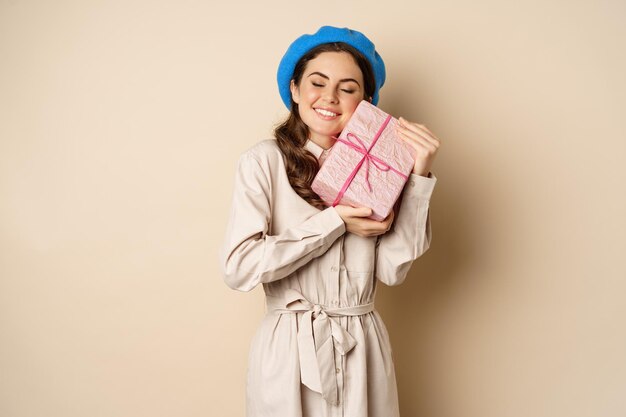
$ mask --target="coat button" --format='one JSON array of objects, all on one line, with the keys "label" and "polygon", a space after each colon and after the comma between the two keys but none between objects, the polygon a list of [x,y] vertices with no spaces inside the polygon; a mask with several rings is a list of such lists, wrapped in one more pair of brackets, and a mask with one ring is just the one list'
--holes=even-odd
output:
[{"label": "coat button", "polygon": [[415,184],[415,183],[412,179],[409,183],[409,184],[412,188]]},{"label": "coat button", "polygon": [[340,373],[340,368],[336,368],[336,373]]},{"label": "coat button", "polygon": [[338,270],[337,266],[332,266],[334,267],[331,267],[332,272],[333,271],[337,271]]}]

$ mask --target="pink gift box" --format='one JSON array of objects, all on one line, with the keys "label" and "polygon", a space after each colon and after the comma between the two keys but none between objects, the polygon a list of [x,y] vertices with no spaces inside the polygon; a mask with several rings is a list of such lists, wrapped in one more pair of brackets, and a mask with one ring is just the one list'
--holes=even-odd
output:
[{"label": "pink gift box", "polygon": [[400,195],[414,165],[416,155],[415,150],[400,137],[396,129],[398,120],[363,99],[355,111],[328,154],[312,184],[312,188],[330,207],[339,204],[357,207],[368,207],[372,209],[371,219],[380,221],[387,217]]}]

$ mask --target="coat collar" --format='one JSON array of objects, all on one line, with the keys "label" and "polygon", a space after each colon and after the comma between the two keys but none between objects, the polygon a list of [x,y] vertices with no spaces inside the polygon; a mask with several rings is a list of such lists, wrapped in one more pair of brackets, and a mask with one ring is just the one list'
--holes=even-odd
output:
[{"label": "coat collar", "polygon": [[305,148],[315,155],[316,158],[319,159],[324,149],[310,139],[307,139],[307,141],[305,144]]},{"label": "coat collar", "polygon": [[323,152],[328,151],[331,149],[326,150],[316,143],[310,139],[307,139],[307,141],[305,144],[305,148],[315,155],[316,158],[319,159]]}]

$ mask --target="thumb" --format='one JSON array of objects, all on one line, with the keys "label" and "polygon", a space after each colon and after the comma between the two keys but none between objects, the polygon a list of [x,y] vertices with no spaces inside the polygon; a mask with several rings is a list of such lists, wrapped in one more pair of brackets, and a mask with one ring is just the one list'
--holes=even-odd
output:
[{"label": "thumb", "polygon": [[366,217],[371,215],[372,214],[372,210],[370,208],[366,207],[356,207],[352,209],[354,210],[352,215],[356,217]]}]

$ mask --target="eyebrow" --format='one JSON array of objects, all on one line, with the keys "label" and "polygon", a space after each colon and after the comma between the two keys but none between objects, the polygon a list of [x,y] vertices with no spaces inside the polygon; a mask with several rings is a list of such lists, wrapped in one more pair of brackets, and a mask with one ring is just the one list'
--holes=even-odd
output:
[{"label": "eyebrow", "polygon": [[[314,72],[310,74],[309,74],[307,78],[313,75],[318,75],[328,80],[329,80],[329,77],[326,75],[320,72]],[[351,81],[355,83],[360,87],[360,84],[355,79],[351,78],[344,78],[346,79],[341,79],[340,82],[346,82]]]}]

